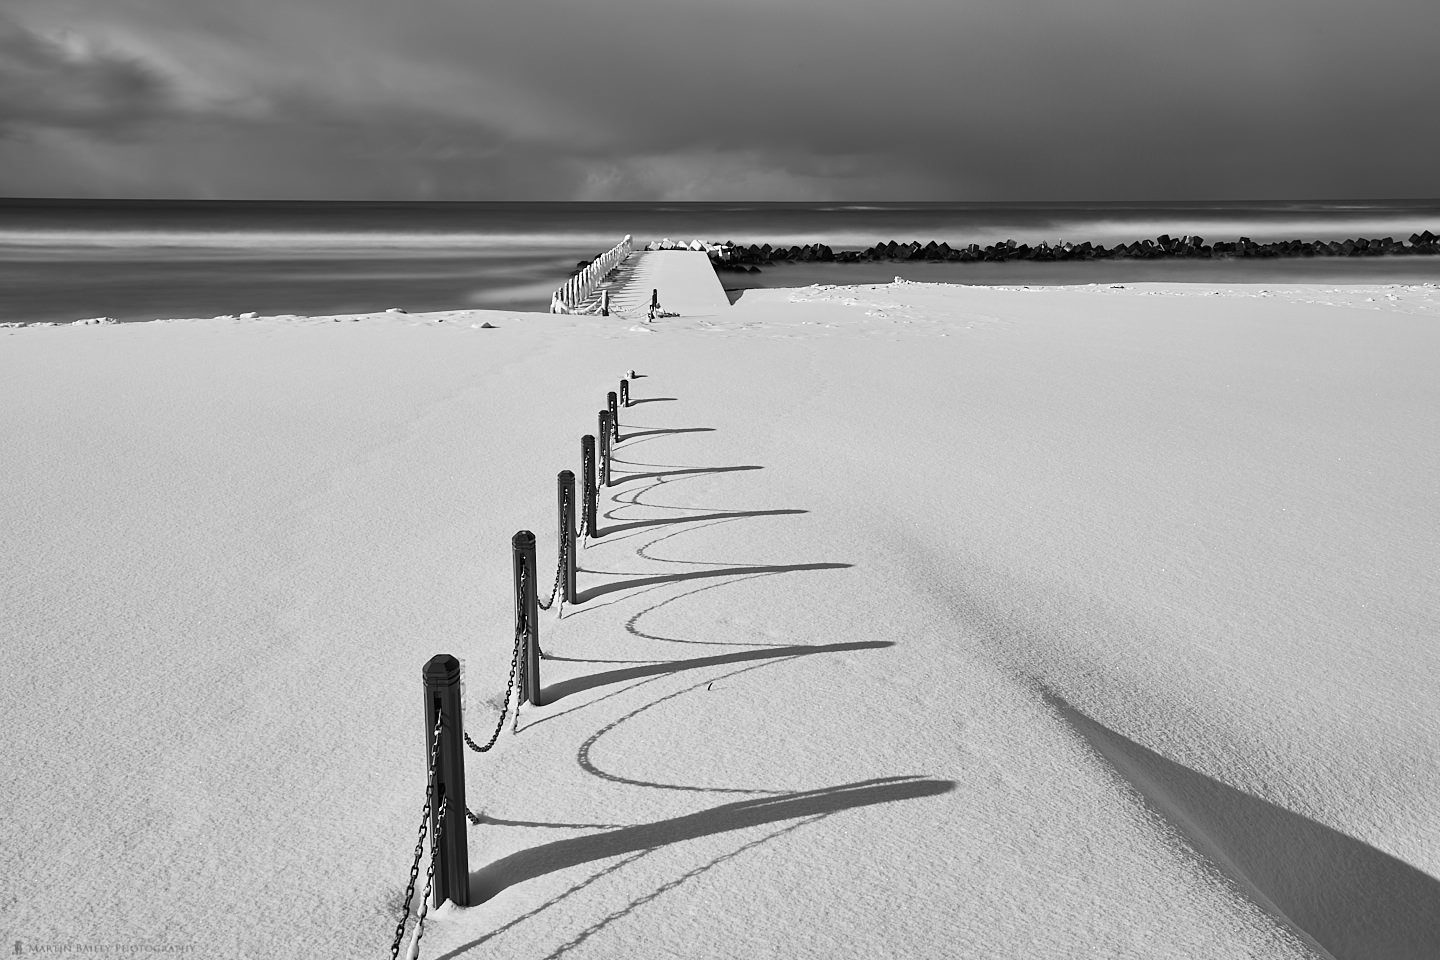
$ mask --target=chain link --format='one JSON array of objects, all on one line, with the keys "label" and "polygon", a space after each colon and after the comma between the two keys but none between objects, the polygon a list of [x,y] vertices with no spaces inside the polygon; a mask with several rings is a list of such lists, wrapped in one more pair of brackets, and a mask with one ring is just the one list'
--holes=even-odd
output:
[{"label": "chain link", "polygon": [[[518,734],[518,723],[521,703],[524,697],[526,665],[523,658],[519,658],[518,682],[520,688],[517,692],[514,712],[512,722],[512,735]],[[523,648],[524,636],[522,632],[517,631],[517,654]],[[501,721],[502,725],[504,719],[502,714]]]},{"label": "chain link", "polygon": [[515,617],[516,631],[516,654],[518,658],[518,686],[515,711],[512,723],[512,734],[518,733],[519,708],[524,699],[528,684],[527,679],[528,657],[525,648],[529,633],[527,609],[524,600],[527,594],[527,581],[526,570],[523,563],[520,570],[519,587],[516,599]]},{"label": "chain link", "polygon": [[[466,731],[463,736],[465,743],[475,752],[486,752],[492,749],[498,738],[510,709],[511,696],[518,682],[523,692],[525,681],[525,670],[521,655],[528,631],[528,617],[524,603],[527,587],[527,572],[522,565],[516,607],[517,630],[505,695],[497,725],[488,742],[483,747],[476,743]],[[549,599],[544,603],[537,603],[539,609],[547,611],[553,607],[559,595],[559,588],[565,572],[569,542],[562,540],[555,579]],[[518,728],[519,703],[516,703],[512,733]],[[538,649],[538,656],[548,659],[543,649]],[[585,525],[582,521],[581,530],[576,536],[583,536]]]},{"label": "chain link", "polygon": [[[402,916],[397,924],[391,951],[391,960],[396,960],[410,912],[415,883],[418,877],[419,865],[428,828],[430,805],[433,794],[433,778],[430,774],[435,768],[438,755],[438,745],[442,722],[442,715],[437,715],[436,722],[432,735],[432,743],[425,798],[415,851],[402,910]],[[442,799],[442,811],[444,803]]]},{"label": "chain link", "polygon": [[448,797],[442,797],[436,818],[436,829],[431,845],[431,855],[423,894],[416,916],[416,922],[411,941],[406,953],[406,960],[418,960],[419,943],[423,935],[424,925],[433,886],[433,881],[438,855],[438,850],[443,834],[448,802]]},{"label": "chain link", "polygon": [[416,848],[408,882],[401,917],[397,925],[391,951],[391,960],[396,960],[409,916],[415,883],[418,877],[419,865],[423,852],[424,841],[428,831],[429,809],[429,789],[427,789],[427,797],[422,816]]},{"label": "chain link", "polygon": [[512,733],[517,732],[520,708],[525,682],[525,667],[522,655],[526,639],[528,618],[525,613],[523,599],[526,592],[527,577],[523,565],[520,572],[520,581],[516,605],[516,630],[511,664],[503,703],[496,727],[485,746],[478,745],[466,732],[463,737],[466,745],[476,752],[486,752],[493,748],[503,729],[506,717],[510,710],[512,695],[518,684],[520,691],[515,699]]},{"label": "chain link", "polygon": [[556,600],[565,568],[566,556],[566,542],[562,539],[557,560],[557,568],[554,583],[548,601],[537,604],[540,610],[547,611],[552,608]]},{"label": "chain link", "polygon": [[[528,609],[523,601],[528,594],[528,572],[522,565],[520,580],[520,586],[516,608],[516,619],[519,633],[523,638],[529,635],[529,628]],[[535,639],[538,658],[549,659],[544,650],[540,648],[537,635]],[[523,680],[525,671],[524,666],[525,660],[522,656],[521,681],[522,700],[525,687]],[[552,590],[551,600],[553,604],[555,594]],[[548,609],[547,606],[540,609]]]},{"label": "chain link", "polygon": [[[495,745],[502,730],[510,705],[511,695],[515,687],[524,637],[523,631],[517,630],[507,685],[497,725],[488,742],[483,746],[478,745],[466,732],[463,737],[466,745],[476,752],[487,752]],[[515,710],[518,717],[518,703]]]}]

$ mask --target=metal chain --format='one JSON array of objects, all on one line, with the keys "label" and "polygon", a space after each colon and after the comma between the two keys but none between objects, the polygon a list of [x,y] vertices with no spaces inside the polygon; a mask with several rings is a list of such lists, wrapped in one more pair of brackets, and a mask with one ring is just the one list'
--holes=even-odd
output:
[{"label": "metal chain", "polygon": [[525,691],[528,685],[526,677],[528,662],[528,655],[523,655],[528,634],[528,618],[526,614],[524,599],[527,591],[527,581],[525,567],[521,564],[515,611],[516,637],[516,654],[518,661],[518,688],[512,724],[512,735],[517,734],[520,708],[525,696]]},{"label": "metal chain", "polygon": [[[520,658],[519,681],[520,689],[517,693],[512,723],[512,735],[518,734],[518,727],[520,707],[524,697],[526,666],[523,658]],[[523,645],[523,633],[517,631],[517,652]],[[501,720],[503,725],[503,714]]]},{"label": "metal chain", "polygon": [[[517,630],[505,695],[497,725],[488,742],[483,746],[478,745],[470,736],[468,732],[464,733],[464,743],[476,752],[487,752],[495,745],[502,730],[510,704],[511,696],[515,686],[520,659],[520,655],[523,644],[523,631]],[[518,703],[515,710],[518,717]]]},{"label": "metal chain", "polygon": [[438,744],[442,723],[442,715],[437,715],[435,727],[432,736],[432,745],[430,755],[430,765],[427,775],[426,793],[418,837],[402,910],[402,916],[397,925],[391,951],[392,960],[398,957],[399,948],[409,916],[424,843],[428,828],[430,802],[433,795],[433,778],[429,776],[429,772],[434,770],[438,754]]},{"label": "metal chain", "polygon": [[553,607],[556,599],[565,568],[566,556],[566,543],[562,538],[557,560],[557,568],[552,591],[547,602],[538,603],[539,610],[548,611]]},{"label": "metal chain", "polygon": [[419,943],[423,935],[424,926],[433,885],[433,881],[438,855],[438,848],[442,838],[449,798],[443,796],[437,814],[436,830],[431,845],[431,855],[426,877],[425,887],[416,917],[416,925],[406,955],[406,960],[418,960]]},{"label": "metal chain", "polygon": [[[517,627],[505,696],[495,729],[485,746],[479,746],[466,731],[463,736],[466,745],[476,752],[486,752],[493,748],[501,732],[510,709],[511,696],[518,682],[521,689],[520,699],[523,699],[523,689],[525,685],[525,667],[521,656],[528,631],[528,617],[524,603],[528,579],[526,571],[522,565],[516,607]],[[562,541],[556,577],[548,603],[538,605],[541,610],[548,610],[555,604],[564,570],[567,550],[566,545]],[[518,731],[520,705],[517,700],[514,707],[512,733]],[[537,653],[542,658],[548,658],[537,642]]]},{"label": "metal chain", "polygon": [[[523,601],[528,592],[528,572],[522,564],[520,576],[519,592],[517,596],[516,617],[518,631],[522,637],[528,636],[529,632],[528,611]],[[537,655],[544,660],[549,658],[539,646],[538,636],[536,639]],[[522,658],[521,681],[522,699],[525,686],[523,679],[525,671]],[[553,603],[555,594],[552,590],[551,599]]]}]

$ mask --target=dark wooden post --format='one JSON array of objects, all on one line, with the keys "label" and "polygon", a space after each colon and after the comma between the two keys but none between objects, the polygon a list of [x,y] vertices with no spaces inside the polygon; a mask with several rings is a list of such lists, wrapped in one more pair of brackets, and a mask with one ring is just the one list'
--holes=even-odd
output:
[{"label": "dark wooden post", "polygon": [[[448,898],[459,906],[470,906],[467,825],[464,771],[464,749],[460,684],[461,673],[459,660],[450,654],[432,656],[423,669],[426,763],[431,763],[432,739],[438,717],[440,732],[433,765],[428,772],[432,787],[430,803],[430,836],[441,838],[436,850],[437,863],[432,892],[432,905],[437,908]],[[443,831],[439,829],[438,815],[442,799],[447,801]]]},{"label": "dark wooden post", "polygon": [[575,536],[575,476],[570,470],[561,470],[557,477],[558,519],[559,542],[564,560],[562,570],[562,595],[566,603],[574,603],[576,591],[576,568],[577,562]]},{"label": "dark wooden post", "polygon": [[598,537],[597,522],[597,483],[595,437],[586,434],[582,439],[582,460],[583,516],[584,523],[590,537]]},{"label": "dark wooden post", "polygon": [[619,387],[619,400],[621,406],[627,408],[630,406],[629,390],[629,379],[621,379]]},{"label": "dark wooden post", "polygon": [[612,438],[614,442],[619,442],[620,438],[618,414],[618,409],[617,394],[613,391],[607,393],[607,409],[610,415],[612,431]]},{"label": "dark wooden post", "polygon": [[601,292],[601,315],[607,317],[610,315],[610,293],[608,289]]},{"label": "dark wooden post", "polygon": [[513,535],[512,541],[516,610],[516,632],[524,634],[523,667],[525,673],[522,694],[533,707],[543,705],[540,678],[538,594],[536,580],[535,536],[531,531],[522,530]]},{"label": "dark wooden post", "polygon": [[610,416],[608,410],[598,412],[598,440],[599,444],[598,463],[598,486],[605,487],[610,486],[611,429]]}]

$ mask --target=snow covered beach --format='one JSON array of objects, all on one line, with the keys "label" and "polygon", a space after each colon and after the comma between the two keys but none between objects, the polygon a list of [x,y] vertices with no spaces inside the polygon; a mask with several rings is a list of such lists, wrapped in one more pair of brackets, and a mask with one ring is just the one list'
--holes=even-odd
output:
[{"label": "snow covered beach", "polygon": [[4,505],[5,784],[0,894],[11,939],[26,945],[164,944],[207,957],[384,955],[399,911],[424,788],[419,666],[440,651],[466,659],[473,731],[491,724],[510,655],[510,534],[525,527],[540,536],[540,571],[554,570],[554,472],[578,467],[578,441],[624,370],[639,370],[600,537],[580,554],[582,604],[541,623],[553,703],[521,714],[519,733],[468,764],[472,867],[483,904],[431,914],[423,957],[1244,957],[1425,958],[1440,952],[1440,791],[1436,718],[1440,463],[1440,286],[1141,286],[1016,289],[890,284],[750,291],[729,311],[646,323],[501,312],[129,324],[0,330],[0,419],[9,468]]}]

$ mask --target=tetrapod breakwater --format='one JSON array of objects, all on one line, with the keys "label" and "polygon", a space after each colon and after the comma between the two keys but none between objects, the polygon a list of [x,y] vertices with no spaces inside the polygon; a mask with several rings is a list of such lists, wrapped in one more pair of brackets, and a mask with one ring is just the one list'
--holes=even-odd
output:
[{"label": "tetrapod breakwater", "polygon": [[768,264],[802,262],[868,263],[881,262],[989,262],[1022,261],[1051,262],[1109,260],[1207,259],[1337,257],[1395,257],[1440,255],[1440,238],[1428,229],[1401,240],[1390,237],[1337,240],[1285,240],[1260,243],[1244,236],[1232,241],[1207,242],[1202,236],[1165,236],[1107,246],[1103,243],[1058,241],[1029,244],[1010,239],[982,246],[976,243],[952,247],[948,242],[888,241],[860,250],[835,250],[823,243],[801,245],[741,244],[729,241],[693,245],[692,249],[705,249],[717,271],[756,272]]}]

